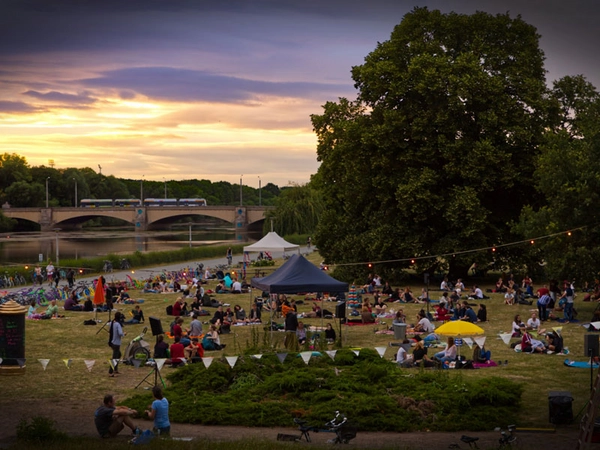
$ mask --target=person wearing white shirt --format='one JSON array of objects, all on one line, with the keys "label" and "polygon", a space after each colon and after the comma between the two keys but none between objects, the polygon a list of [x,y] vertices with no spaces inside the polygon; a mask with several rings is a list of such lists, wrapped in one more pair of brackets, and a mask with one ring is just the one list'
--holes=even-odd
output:
[{"label": "person wearing white shirt", "polygon": [[232,283],[232,293],[237,294],[241,293],[241,289],[242,289],[241,283],[237,280]]}]

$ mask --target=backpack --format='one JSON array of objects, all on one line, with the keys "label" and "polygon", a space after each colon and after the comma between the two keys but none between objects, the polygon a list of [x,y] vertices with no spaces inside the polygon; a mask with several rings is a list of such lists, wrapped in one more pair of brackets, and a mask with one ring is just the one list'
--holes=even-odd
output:
[{"label": "backpack", "polygon": [[173,315],[173,305],[168,305],[166,308],[166,314],[169,315]]}]

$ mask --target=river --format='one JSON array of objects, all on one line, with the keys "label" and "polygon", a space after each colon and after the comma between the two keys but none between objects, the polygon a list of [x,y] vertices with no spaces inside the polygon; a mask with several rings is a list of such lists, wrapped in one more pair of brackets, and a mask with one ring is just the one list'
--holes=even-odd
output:
[{"label": "river", "polygon": [[235,244],[257,240],[263,237],[261,233],[240,234],[232,228],[216,228],[192,230],[190,238],[190,231],[188,227],[178,229],[157,231],[137,232],[131,229],[113,228],[106,228],[80,231],[36,232],[20,232],[0,234],[0,264],[10,264],[33,263],[49,259],[56,260],[57,254],[59,258],[73,258],[77,259],[95,257],[111,254],[125,254],[137,252],[161,251],[179,249],[190,245],[194,247],[213,244]]}]

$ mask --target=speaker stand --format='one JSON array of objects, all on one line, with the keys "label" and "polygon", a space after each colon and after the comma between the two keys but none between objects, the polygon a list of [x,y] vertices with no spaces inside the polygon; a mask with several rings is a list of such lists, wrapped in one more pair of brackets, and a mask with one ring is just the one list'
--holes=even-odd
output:
[{"label": "speaker stand", "polygon": [[112,319],[112,311],[113,310],[109,309],[109,315],[108,319],[103,325],[97,332],[96,335],[100,333],[103,330],[108,331],[106,332],[110,333],[110,330],[106,328],[108,324],[111,323]]},{"label": "speaker stand", "polygon": [[[141,384],[145,383],[149,384],[151,386],[158,386],[158,382],[159,378],[164,389],[165,387],[166,389],[166,385],[164,381],[156,363],[153,364],[155,364],[151,371],[142,379],[135,387],[136,390]],[[152,383],[149,379],[153,374],[154,376],[154,383]]]}]

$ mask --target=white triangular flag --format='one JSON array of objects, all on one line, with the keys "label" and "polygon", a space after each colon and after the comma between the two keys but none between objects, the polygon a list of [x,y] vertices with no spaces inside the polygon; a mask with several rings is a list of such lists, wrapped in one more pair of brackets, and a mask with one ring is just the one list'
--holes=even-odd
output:
[{"label": "white triangular flag", "polygon": [[114,371],[118,364],[118,359],[110,359],[109,362],[110,366]]},{"label": "white triangular flag", "polygon": [[360,350],[352,350],[354,354],[355,353],[356,356],[359,356]]},{"label": "white triangular flag", "polygon": [[26,358],[17,358],[16,360],[20,368],[22,368],[24,367],[26,362]]},{"label": "white triangular flag", "polygon": [[227,356],[225,357],[231,368],[233,368],[237,362],[238,356]]},{"label": "white triangular flag", "polygon": [[70,367],[72,363],[72,359],[63,359],[64,364],[65,362],[66,367],[70,369]]},{"label": "white triangular flag", "polygon": [[480,348],[483,348],[486,340],[486,337],[484,336],[480,336],[482,337],[475,337],[474,340]]},{"label": "white triangular flag", "polygon": [[261,354],[254,354],[256,355],[251,355],[252,358],[260,360],[261,359],[263,355]]},{"label": "white triangular flag", "polygon": [[467,338],[463,338],[463,342],[467,344],[471,350],[473,346],[473,339],[466,337]]},{"label": "white triangular flag", "polygon": [[555,327],[551,328],[554,329],[552,330],[559,334],[561,334],[562,330],[563,327]]},{"label": "white triangular flag", "polygon": [[301,352],[300,355],[305,363],[305,364],[309,365],[308,364],[312,355],[312,352],[310,351],[304,351],[306,352]]},{"label": "white triangular flag", "polygon": [[[382,359],[384,357],[387,347],[375,347],[376,350]],[[357,355],[358,357],[358,354]]]},{"label": "white triangular flag", "polygon": [[206,358],[202,358],[203,363],[204,363],[206,369],[207,367],[207,370],[212,363],[214,358],[212,357],[204,357]]},{"label": "white triangular flag", "polygon": [[277,357],[282,364],[283,364],[284,361],[287,355],[287,353],[276,353]]},{"label": "white triangular flag", "polygon": [[51,359],[38,359],[42,366],[44,371],[45,371],[50,360]]},{"label": "white triangular flag", "polygon": [[139,368],[142,362],[142,361],[136,358],[132,358],[131,361],[131,362],[135,368]]},{"label": "white triangular flag", "polygon": [[507,346],[510,342],[512,335],[511,333],[504,333],[499,335],[500,337]]},{"label": "white triangular flag", "polygon": [[93,367],[95,364],[95,360],[84,360],[84,362],[89,373],[90,372],[91,372]]},{"label": "white triangular flag", "polygon": [[160,371],[163,367],[166,361],[165,357],[153,360],[155,361],[157,370]]},{"label": "white triangular flag", "polygon": [[336,355],[337,350],[329,350],[325,352],[332,360],[334,360]]}]

